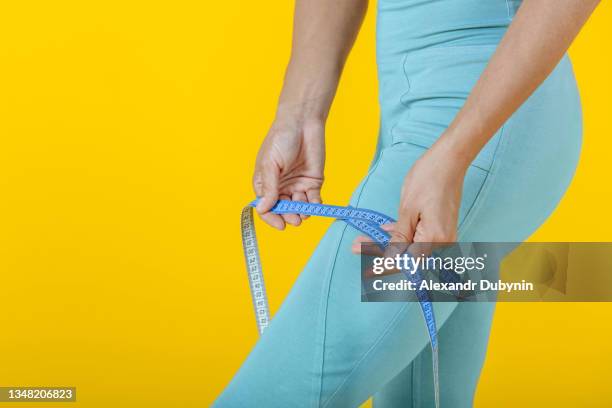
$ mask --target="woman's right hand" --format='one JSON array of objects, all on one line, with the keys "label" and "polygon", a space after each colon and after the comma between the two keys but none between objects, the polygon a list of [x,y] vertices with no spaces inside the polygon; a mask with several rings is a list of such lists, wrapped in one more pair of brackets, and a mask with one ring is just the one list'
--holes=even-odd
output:
[{"label": "woman's right hand", "polygon": [[293,214],[281,215],[274,214],[269,211],[279,199],[316,203],[321,203],[320,191],[323,183],[325,155],[324,120],[320,119],[303,119],[300,113],[291,112],[278,114],[258,152],[253,179],[253,185],[256,196],[261,199],[256,208],[262,220],[277,229],[283,230],[286,223],[296,226],[300,225],[302,220],[306,217]]}]

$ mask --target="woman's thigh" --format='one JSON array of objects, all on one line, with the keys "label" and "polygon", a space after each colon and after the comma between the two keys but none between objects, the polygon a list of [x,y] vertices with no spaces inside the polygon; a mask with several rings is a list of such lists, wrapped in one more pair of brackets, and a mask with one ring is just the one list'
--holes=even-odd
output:
[{"label": "woman's thigh", "polygon": [[[357,232],[341,222],[335,222],[326,233],[270,325],[224,392],[215,403],[216,407],[310,407],[327,406],[350,407],[357,406],[394,377],[428,345],[428,338],[419,306],[415,303],[361,303],[360,258],[349,251]],[[351,205],[375,210],[396,217],[403,178],[414,162],[425,152],[425,148],[406,143],[400,143],[383,149],[376,162],[351,199]],[[482,170],[473,167],[466,178],[464,193],[465,208],[470,208],[487,176]],[[435,304],[435,313],[438,324],[442,326],[456,305],[452,303]]]}]

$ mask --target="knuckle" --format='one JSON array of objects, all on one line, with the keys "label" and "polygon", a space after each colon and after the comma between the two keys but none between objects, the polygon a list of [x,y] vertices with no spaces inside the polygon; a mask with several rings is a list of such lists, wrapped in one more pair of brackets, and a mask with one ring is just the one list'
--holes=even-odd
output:
[{"label": "knuckle", "polygon": [[260,172],[255,172],[252,178],[252,181],[254,185],[261,185],[262,183],[262,177]]}]

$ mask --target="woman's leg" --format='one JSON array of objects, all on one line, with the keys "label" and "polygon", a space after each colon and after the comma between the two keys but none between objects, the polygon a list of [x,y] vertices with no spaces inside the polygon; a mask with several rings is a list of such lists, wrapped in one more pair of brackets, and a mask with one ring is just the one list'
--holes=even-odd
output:
[{"label": "woman's leg", "polygon": [[[460,224],[459,240],[466,242],[519,242],[524,240],[539,227],[552,212],[562,197],[570,182],[578,162],[581,140],[581,109],[570,62],[567,56],[538,90],[513,116],[500,132],[501,137],[485,182],[469,212]],[[474,393],[485,355],[494,305],[485,303],[462,303],[453,312],[449,319],[440,329],[439,363],[442,406],[471,407]],[[431,384],[430,351],[426,349],[395,378],[383,387],[374,397],[374,408],[384,408],[433,406],[433,394]]]},{"label": "woman's leg", "polygon": [[[460,303],[439,331],[439,356],[441,399],[441,407],[468,408],[473,406],[473,399],[486,352],[491,322],[495,303]],[[373,396],[373,408],[434,407],[433,378],[430,348],[425,348],[405,369]]]},{"label": "woman's leg", "polygon": [[[428,339],[418,303],[361,303],[360,258],[350,252],[351,243],[358,233],[341,222],[335,222],[327,232],[282,306],[238,373],[215,403],[215,407],[352,407],[357,406],[394,377],[428,345]],[[371,171],[353,197],[351,204],[396,216],[400,191],[404,176],[415,161],[427,149],[414,145],[403,143],[383,149]],[[475,168],[470,170],[465,184],[464,199],[467,209],[475,199],[485,179],[485,172]],[[452,303],[435,304],[437,323],[442,326],[456,305]]]}]

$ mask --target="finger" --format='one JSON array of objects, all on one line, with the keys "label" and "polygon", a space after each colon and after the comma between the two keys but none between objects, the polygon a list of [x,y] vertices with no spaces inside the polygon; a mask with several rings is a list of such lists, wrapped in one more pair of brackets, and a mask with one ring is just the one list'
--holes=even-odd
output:
[{"label": "finger", "polygon": [[414,242],[415,248],[427,255],[429,255],[435,250],[446,247],[456,241],[456,234],[452,228],[446,228],[446,226],[438,222],[431,223],[427,223],[426,220],[421,220],[418,225],[415,233]]},{"label": "finger", "polygon": [[412,243],[414,239],[414,236],[419,219],[419,211],[410,206],[401,206],[399,212],[398,221],[391,228],[391,242],[406,243]]},{"label": "finger", "polygon": [[390,243],[385,253],[385,257],[393,257],[404,253],[408,250],[409,244],[412,243],[418,217],[415,217],[410,209],[400,210],[400,215],[398,221],[392,227],[388,227],[390,230]]},{"label": "finger", "polygon": [[393,227],[389,227],[390,231],[391,238],[390,242],[395,243],[411,243],[413,240],[415,228],[416,226],[410,218],[406,217],[401,217],[398,221]]},{"label": "finger", "polygon": [[311,189],[306,191],[307,201],[311,203],[314,203],[318,204],[322,203],[322,200],[319,189]]},{"label": "finger", "polygon": [[[304,202],[308,202],[307,196],[306,196],[305,192],[296,192],[292,194],[291,199],[294,201]],[[300,214],[299,217],[302,219],[300,220],[304,220],[308,218],[308,215],[304,215]]]},{"label": "finger", "polygon": [[260,218],[266,223],[271,226],[279,230],[284,230],[285,228],[285,222],[281,216],[277,214],[275,214],[271,212],[268,212],[263,214],[259,214]]},{"label": "finger", "polygon": [[257,198],[263,196],[263,176],[262,171],[259,165],[257,165],[254,172],[252,181],[253,185],[253,189]]},{"label": "finger", "polygon": [[[295,214],[283,214],[282,217],[285,222],[291,225],[295,226],[299,226],[301,223],[301,219],[299,215]],[[283,194],[278,197],[282,200],[291,200],[291,198],[287,195]]]},{"label": "finger", "polygon": [[[318,189],[310,189],[312,190],[307,190],[306,193],[307,202],[312,203],[319,204],[323,203],[320,195],[320,190]],[[304,219],[308,218],[310,216],[306,215]]]},{"label": "finger", "polygon": [[381,225],[381,229],[388,232],[392,232],[396,229],[397,223],[393,222],[394,223],[390,223]]},{"label": "finger", "polygon": [[278,194],[279,171],[278,167],[274,164],[265,164],[260,166],[255,176],[254,184],[260,200],[256,207],[257,213],[262,214],[267,213],[274,205],[278,200],[279,192]]},{"label": "finger", "polygon": [[354,240],[351,247],[351,251],[356,254],[360,254],[374,256],[383,256],[384,252],[371,238],[364,236],[360,235]]},{"label": "finger", "polygon": [[373,241],[370,237],[363,235],[359,235],[353,240],[353,244],[360,244],[364,242],[373,242]]},{"label": "finger", "polygon": [[271,226],[282,231],[285,227],[285,222],[280,215],[274,214],[268,211],[273,207],[277,200],[278,170],[275,166],[269,165],[265,166],[259,164],[256,168],[253,178],[253,187],[256,194],[260,200],[256,208],[259,215],[262,220]]},{"label": "finger", "polygon": [[394,257],[397,255],[403,254],[408,248],[410,241],[407,234],[403,232],[399,228],[390,232],[390,239],[389,244],[385,251],[385,257]]}]

